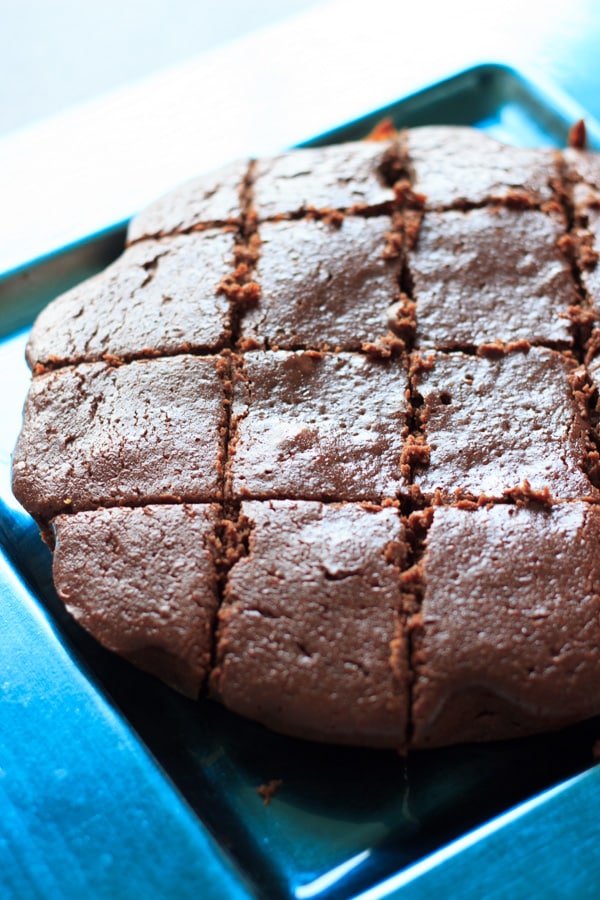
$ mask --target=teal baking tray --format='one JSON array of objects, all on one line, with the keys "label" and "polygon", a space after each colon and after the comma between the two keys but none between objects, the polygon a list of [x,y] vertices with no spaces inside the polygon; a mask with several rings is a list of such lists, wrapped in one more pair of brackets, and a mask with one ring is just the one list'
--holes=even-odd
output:
[{"label": "teal baking tray", "polygon": [[[280,736],[234,716],[207,699],[195,705],[101,648],[64,613],[51,585],[50,557],[33,523],[10,494],[9,466],[29,377],[23,358],[27,329],[37,311],[54,296],[111,262],[123,246],[123,224],[0,277],[0,695],[0,897],[286,898],[334,900],[345,898],[481,897],[596,896],[600,885],[600,828],[596,813],[600,796],[600,770],[594,767],[593,747],[600,736],[600,721],[592,720],[565,731],[524,740],[415,753],[404,760],[394,752],[322,746]],[[438,123],[474,125],[514,145],[564,145],[569,128],[582,112],[566,98],[504,66],[488,65],[471,69],[316,139],[313,144],[361,137],[385,114],[399,126]],[[256,788],[276,778],[282,783],[266,807]],[[600,128],[587,116],[590,145],[600,148]]]}]

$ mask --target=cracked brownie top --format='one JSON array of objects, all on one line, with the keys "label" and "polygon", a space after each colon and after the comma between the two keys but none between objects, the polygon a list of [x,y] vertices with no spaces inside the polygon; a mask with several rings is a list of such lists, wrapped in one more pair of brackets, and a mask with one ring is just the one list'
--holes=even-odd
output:
[{"label": "cracked brownie top", "polygon": [[[178,189],[131,221],[128,248],[106,271],[53,302],[34,324],[26,353],[34,375],[13,466],[14,492],[55,547],[55,585],[70,610],[103,643],[192,696],[209,690],[230,708],[288,733],[323,740],[404,748],[524,734],[600,712],[591,700],[590,683],[598,674],[600,575],[595,564],[598,546],[600,329],[597,324],[600,164],[591,153],[509,148],[469,128],[425,127],[376,141],[288,152],[270,159],[237,162]],[[569,547],[569,579],[561,575],[562,547]],[[569,703],[549,701],[563,683]]]}]

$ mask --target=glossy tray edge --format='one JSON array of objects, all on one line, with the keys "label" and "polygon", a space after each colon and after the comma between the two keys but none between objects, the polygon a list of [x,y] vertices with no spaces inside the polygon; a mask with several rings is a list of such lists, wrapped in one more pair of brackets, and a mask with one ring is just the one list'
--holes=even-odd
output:
[{"label": "glossy tray edge", "polygon": [[[197,897],[199,884],[206,884],[202,897],[243,899],[251,896],[242,877],[173,787],[128,724],[112,707],[67,651],[48,616],[15,573],[7,557],[0,551],[0,618],[3,640],[0,722],[0,892],[4,897],[55,896],[94,896],[163,898],[174,887],[178,898]],[[29,656],[31,647],[36,646],[36,665],[32,670]]]},{"label": "glossy tray edge", "polygon": [[[586,122],[587,149],[600,151],[600,123],[585,109],[557,87],[534,73],[528,73],[503,63],[487,62],[476,65],[417,91],[392,104],[388,105],[346,124],[327,131],[298,145],[302,147],[311,147],[364,137],[384,118],[390,118],[396,127],[416,127],[422,124],[432,124],[431,112],[439,110],[439,119],[435,124],[460,124],[455,117],[448,123],[447,110],[452,105],[453,95],[464,103],[465,88],[470,80],[481,90],[481,84],[486,83],[491,89],[506,94],[508,90],[520,94],[520,100],[535,111],[561,143],[566,147],[570,127],[582,118]],[[467,110],[467,118],[471,118],[471,110]],[[427,122],[422,121],[425,113]]]},{"label": "glossy tray edge", "polygon": [[460,895],[465,900],[501,897],[519,898],[565,896],[581,898],[597,896],[597,887],[600,882],[600,852],[598,848],[597,804],[600,800],[600,768],[596,767],[563,783],[516,807],[371,889],[357,896],[355,900],[427,900],[433,896],[453,897],[457,884],[461,884]]}]

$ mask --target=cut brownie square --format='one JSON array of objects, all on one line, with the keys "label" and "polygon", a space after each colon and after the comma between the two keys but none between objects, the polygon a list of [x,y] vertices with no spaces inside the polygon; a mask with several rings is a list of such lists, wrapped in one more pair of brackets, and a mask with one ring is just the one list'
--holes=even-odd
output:
[{"label": "cut brownie square", "polygon": [[400,467],[404,431],[407,424],[406,373],[400,361],[384,362],[356,354],[325,354],[314,352],[280,352],[246,353],[242,370],[234,381],[232,424],[228,469],[228,494],[235,498],[321,499],[375,500],[395,496],[405,483]]},{"label": "cut brownie square", "polygon": [[559,353],[543,348],[531,348],[528,353],[516,352],[497,358],[485,358],[460,354],[436,354],[415,373],[415,386],[424,401],[420,410],[430,451],[430,466],[415,473],[415,483],[429,496],[439,490],[447,500],[459,495],[476,498],[483,494],[498,499],[527,480],[534,491],[548,490],[554,498],[574,498],[600,495],[585,473],[592,465],[593,450],[589,441],[587,423],[568,381],[576,364]]},{"label": "cut brownie square", "polygon": [[311,210],[352,209],[377,211],[388,207],[394,197],[393,188],[387,184],[386,171],[389,158],[397,155],[396,145],[385,142],[366,142],[297,150],[275,157],[257,161],[254,175],[253,196],[254,209],[259,219],[296,216]]},{"label": "cut brownie square", "polygon": [[242,217],[244,185],[250,164],[249,160],[237,160],[228,165],[189,181],[158,200],[131,220],[128,231],[128,242],[132,243],[141,239],[217,225],[229,224],[238,225]]},{"label": "cut brownie square", "polygon": [[470,511],[453,508],[436,508],[422,564],[423,602],[413,635],[413,662],[416,672],[412,712],[414,745],[422,747],[464,741],[503,738],[561,726],[599,713],[597,682],[600,660],[600,563],[598,555],[589,551],[600,543],[600,511],[596,505],[578,502],[556,505],[546,511],[502,505]]},{"label": "cut brownie square", "polygon": [[533,149],[513,147],[502,144],[482,132],[470,128],[427,126],[406,131],[408,154],[413,172],[413,191],[424,196],[426,209],[437,209],[493,202],[504,202],[519,205],[539,205],[553,199],[552,181],[558,177],[558,155],[552,149]]},{"label": "cut brownie square", "polygon": [[398,279],[400,260],[384,260],[383,253],[391,221],[386,217],[364,219],[346,217],[337,229],[321,221],[307,220],[266,223],[260,226],[261,245],[259,262],[253,276],[260,286],[261,293],[258,305],[249,311],[242,321],[242,345],[276,347],[282,349],[337,347],[346,350],[359,350],[363,342],[373,342],[385,336],[388,330],[387,308],[399,297]]},{"label": "cut brownie square", "polygon": [[58,370],[34,379],[25,407],[24,424],[14,455],[13,486],[16,497],[42,523],[59,512],[92,508],[101,505],[131,505],[173,499],[204,502],[220,498],[225,417],[223,384],[219,372],[224,360],[212,357],[181,357],[139,361],[116,367],[97,362]]},{"label": "cut brownie square", "polygon": [[53,522],[56,538],[53,572],[57,592],[74,618],[104,645],[192,698],[197,697],[207,675],[211,660],[212,632],[218,603],[214,543],[220,507],[216,505],[166,505],[138,508],[115,508],[59,516]]},{"label": "cut brownie square", "polygon": [[229,708],[289,734],[320,740],[382,746],[399,746],[405,743],[408,694],[407,652],[401,618],[400,570],[405,554],[399,511],[351,504],[324,505],[314,502],[274,501],[241,504],[249,534],[249,552],[230,570],[219,618],[216,665],[211,677],[212,688]]},{"label": "cut brownie square", "polygon": [[443,349],[474,348],[484,343],[499,341],[507,343],[520,340],[550,343],[564,348],[573,344],[572,329],[566,316],[569,306],[577,303],[577,293],[568,260],[557,246],[566,226],[556,217],[533,210],[516,211],[503,208],[483,208],[464,212],[455,211],[426,214],[422,223],[416,248],[409,256],[409,266],[413,281],[413,297],[417,305],[417,344],[422,347],[433,346]]},{"label": "cut brownie square", "polygon": [[135,356],[168,355],[194,350],[218,350],[229,341],[231,334],[230,308],[226,296],[217,293],[219,282],[234,270],[234,234],[213,230],[195,234],[139,243],[130,248],[105,271],[64,294],[42,312],[34,325],[27,348],[27,359],[32,368],[109,358],[129,359]]}]

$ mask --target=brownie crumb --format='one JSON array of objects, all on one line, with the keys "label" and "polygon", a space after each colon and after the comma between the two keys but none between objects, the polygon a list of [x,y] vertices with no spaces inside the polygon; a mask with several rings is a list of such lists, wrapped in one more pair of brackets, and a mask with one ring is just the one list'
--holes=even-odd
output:
[{"label": "brownie crumb", "polygon": [[504,199],[504,203],[508,208],[516,210],[522,210],[534,208],[537,206],[534,198],[528,192],[515,190],[508,190]]},{"label": "brownie crumb", "polygon": [[379,122],[365,138],[368,141],[387,141],[391,140],[399,134],[393,123],[392,118],[386,117]]},{"label": "brownie crumb", "polygon": [[513,500],[517,506],[522,506],[526,507],[536,505],[548,510],[555,502],[547,485],[537,490],[532,488],[528,480],[524,479],[521,485],[515,487],[504,491],[504,496],[508,499]]},{"label": "brownie crumb", "polygon": [[[312,207],[308,207],[305,217],[308,219],[318,220],[323,221],[324,224],[333,228],[339,228],[342,226],[345,216],[344,212],[340,210],[332,208],[323,208],[319,209]],[[359,205],[358,209],[363,209]]]},{"label": "brownie crumb", "polygon": [[[476,501],[472,500],[463,498],[458,500],[454,505],[458,509],[468,510],[472,511],[478,509],[481,504],[481,497]],[[439,501],[436,505],[442,505]]]},{"label": "brownie crumb", "polygon": [[410,434],[407,438],[401,456],[401,466],[407,466],[409,471],[418,466],[423,467],[429,465],[431,453],[431,448],[422,434]]},{"label": "brownie crumb", "polygon": [[392,230],[386,234],[386,242],[382,252],[382,257],[387,260],[402,258],[404,245],[404,237],[401,230]]},{"label": "brownie crumb", "polygon": [[387,311],[387,321],[390,328],[399,338],[411,342],[414,337],[416,326],[416,305],[412,299],[404,293],[401,293],[400,299],[390,306]]},{"label": "brownie crumb", "polygon": [[579,150],[585,150],[587,142],[587,136],[585,123],[584,119],[580,119],[570,128],[568,136],[568,147]]},{"label": "brownie crumb", "polygon": [[406,344],[402,339],[391,333],[387,333],[389,334],[375,342],[364,342],[361,346],[361,351],[370,357],[381,359],[388,359],[394,356],[401,356],[406,350]]},{"label": "brownie crumb", "polygon": [[600,355],[600,329],[595,329],[592,333],[589,339],[585,360],[586,365],[592,363],[594,359]]},{"label": "brownie crumb", "polygon": [[485,343],[479,345],[476,352],[478,356],[490,358],[491,359],[498,358],[504,355],[506,351],[504,344],[501,341],[497,340],[496,341]]},{"label": "brownie crumb", "polygon": [[584,231],[579,234],[578,245],[578,256],[580,264],[584,269],[591,271],[596,268],[600,256],[595,245],[594,237],[590,232]]},{"label": "brownie crumb", "polygon": [[243,309],[255,306],[260,296],[260,287],[255,281],[244,281],[248,273],[248,266],[243,263],[237,266],[234,272],[224,277],[219,283],[216,288],[216,294],[224,293],[239,308]]},{"label": "brownie crumb", "polygon": [[427,197],[425,195],[414,191],[409,180],[405,179],[399,179],[394,185],[394,192],[396,201],[402,205],[410,206],[418,210],[422,210],[425,206]]},{"label": "brownie crumb", "polygon": [[276,794],[283,783],[283,779],[271,779],[270,781],[257,787],[256,790],[257,794],[263,798],[263,805],[268,806],[273,798]]}]

